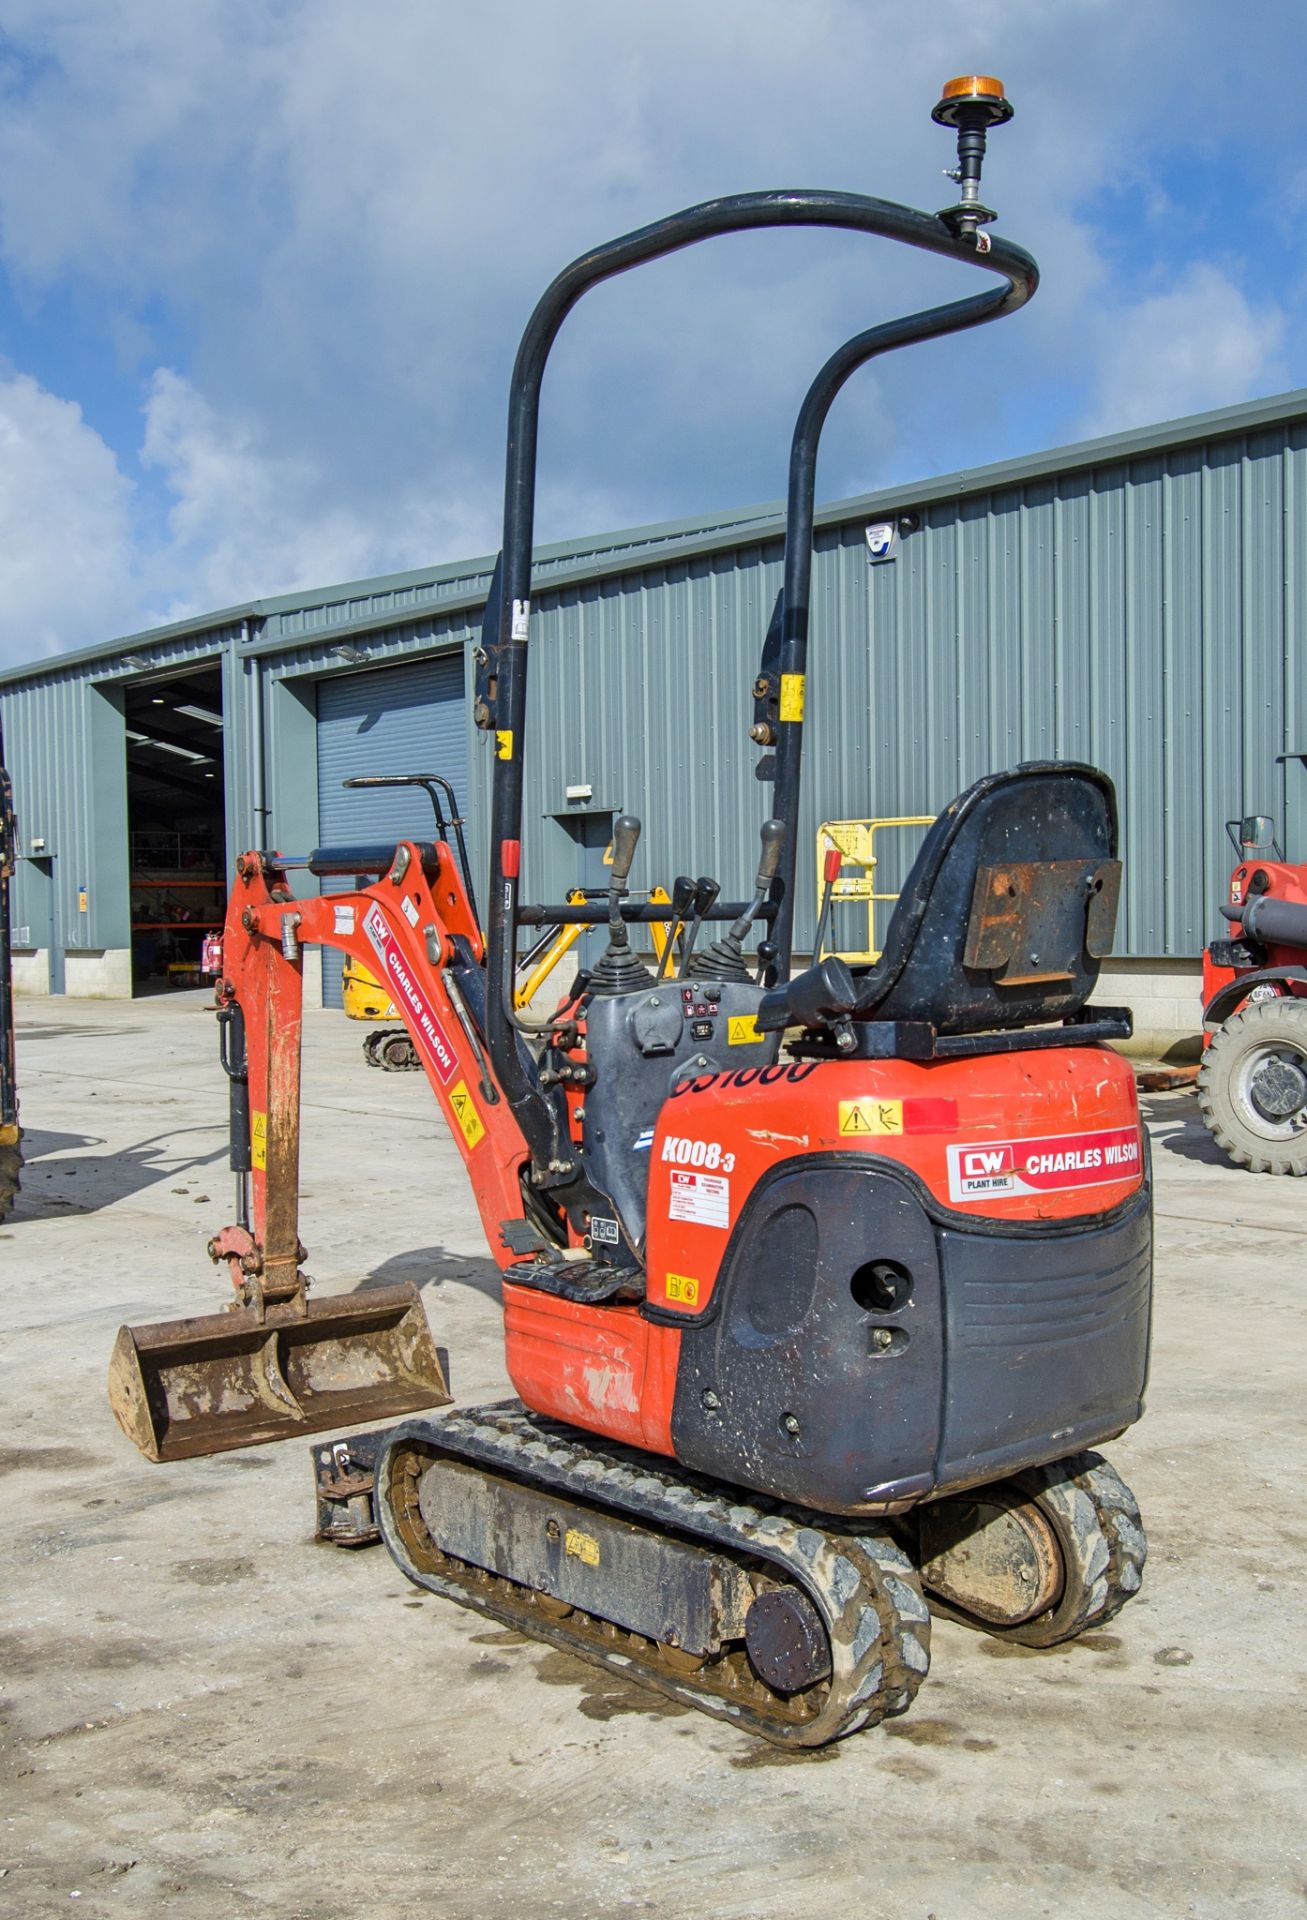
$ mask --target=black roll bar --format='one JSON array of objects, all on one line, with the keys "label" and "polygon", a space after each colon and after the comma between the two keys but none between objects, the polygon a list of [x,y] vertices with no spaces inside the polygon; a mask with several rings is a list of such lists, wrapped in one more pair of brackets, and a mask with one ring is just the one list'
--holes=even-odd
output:
[{"label": "black roll bar", "polygon": [[[833,402],[852,374],[873,358],[898,348],[980,325],[1026,301],[1037,286],[1038,269],[1030,259],[1030,285],[1016,301],[1010,288],[998,287],[973,297],[883,323],[847,341],[824,364],[807,392],[797,418],[789,462],[783,582],[781,647],[775,673],[782,688],[788,675],[804,685],[809,626],[817,454],[821,433]],[[775,913],[769,939],[774,952],[763,977],[769,987],[788,978],[791,965],[801,777],[803,724],[786,718],[783,706],[776,728],[774,814],[788,823],[780,863],[770,894]]]},{"label": "black roll bar", "polygon": [[[899,204],[848,193],[796,190],[742,194],[702,203],[583,254],[561,272],[539,300],[522,335],[510,385],[500,590],[488,609],[496,624],[483,638],[487,683],[493,690],[486,717],[496,736],[491,832],[487,970],[487,1042],[494,1071],[525,1134],[538,1172],[557,1154],[558,1130],[545,1098],[529,1079],[517,1047],[511,1012],[517,925],[523,793],[522,762],[540,389],[548,356],[563,320],[587,290],[613,276],[719,235],[768,228],[813,227],[870,233],[994,272],[1006,283],[989,296],[927,311],[872,331],[886,337],[853,363],[897,345],[979,323],[1024,305],[1037,285],[1038,271],[1030,255],[1014,244]],[[801,698],[782,722],[777,764],[777,815],[787,823],[787,851],[776,883],[782,916],[792,899],[797,817],[786,814],[781,801],[797,808],[802,740]],[[791,484],[791,498],[812,494],[819,429],[846,371],[824,398],[800,413],[813,473]],[[799,599],[797,576],[788,658],[802,660],[806,647],[806,597]],[[787,575],[790,548],[803,548],[810,573],[811,515],[805,538],[787,542]],[[550,1170],[559,1185],[576,1171],[559,1166]],[[906,329],[902,339],[887,337],[896,327]]]}]

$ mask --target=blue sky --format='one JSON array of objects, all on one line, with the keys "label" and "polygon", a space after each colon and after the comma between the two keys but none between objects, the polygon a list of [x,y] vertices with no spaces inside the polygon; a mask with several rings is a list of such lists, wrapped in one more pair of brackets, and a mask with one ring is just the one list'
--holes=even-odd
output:
[{"label": "blue sky", "polygon": [[[17,662],[258,595],[460,558],[497,545],[505,388],[521,323],[552,272],[583,247],[699,199],[754,187],[823,186],[867,191],[929,208],[946,203],[952,143],[928,118],[944,78],[975,69],[1003,77],[1017,116],[992,142],[985,187],[1004,232],[1036,253],[1045,281],[1031,308],[983,334],[902,354],[857,377],[828,426],[818,492],[829,498],[1307,384],[1302,247],[1307,171],[1298,121],[1307,9],[1266,0],[1239,13],[1199,0],[939,0],[915,11],[873,0],[663,0],[638,8],[601,0],[372,0],[0,0],[0,660]],[[849,237],[789,234],[718,241],[599,291],[570,320],[549,367],[543,421],[539,537],[550,540],[779,497],[794,410],[815,367],[839,341],[887,314],[958,291],[956,268]]]}]

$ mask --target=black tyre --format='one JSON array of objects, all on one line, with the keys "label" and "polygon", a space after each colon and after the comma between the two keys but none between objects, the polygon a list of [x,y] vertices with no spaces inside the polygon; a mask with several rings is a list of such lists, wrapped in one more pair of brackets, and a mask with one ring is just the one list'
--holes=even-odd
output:
[{"label": "black tyre", "polygon": [[7,1218],[19,1189],[22,1163],[22,1137],[21,1132],[13,1143],[0,1145],[0,1224]]},{"label": "black tyre", "polygon": [[1307,1176],[1307,1000],[1284,996],[1247,1004],[1222,1025],[1207,1047],[1198,1080],[1198,1098],[1203,1119],[1217,1142],[1236,1164],[1263,1173]]}]

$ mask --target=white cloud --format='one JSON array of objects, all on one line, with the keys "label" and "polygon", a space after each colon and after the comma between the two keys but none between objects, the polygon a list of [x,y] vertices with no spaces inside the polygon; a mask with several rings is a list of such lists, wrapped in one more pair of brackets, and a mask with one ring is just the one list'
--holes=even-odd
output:
[{"label": "white cloud", "polygon": [[333,501],[330,479],[305,455],[271,449],[251,420],[222,415],[187,379],[168,368],[154,373],[146,406],[142,466],[159,473],[168,491],[167,538],[155,558],[155,580],[168,584],[167,619],[311,585],[324,585],[421,564],[436,555],[458,556],[493,545],[493,501],[486,492],[444,484],[431,490],[391,489],[384,510],[369,512]]},{"label": "white cloud", "polygon": [[[1216,0],[942,0],[911,15],[887,0],[668,0],[641,10],[601,0],[481,0],[475,8],[422,0],[115,0],[0,0],[0,266],[32,317],[93,312],[124,387],[95,419],[147,409],[145,446],[88,447],[86,499],[99,499],[104,459],[147,481],[128,493],[117,578],[136,583],[131,624],[293,586],[456,558],[495,544],[507,374],[530,304],[557,267],[581,248],[700,198],[753,187],[819,183],[940,205],[952,143],[928,118],[941,80],[961,67],[1003,75],[1018,119],[992,141],[984,189],[1045,270],[1031,310],[975,336],[892,357],[860,376],[832,414],[819,475],[823,496],[1050,444],[1093,420],[1132,425],[1303,375],[1293,345],[1214,268],[1190,269],[1222,218],[1174,161],[1203,142],[1247,141],[1278,179],[1299,151],[1291,101],[1268,104],[1264,77],[1304,42],[1300,5],[1268,0],[1231,40]],[[795,408],[811,374],[841,338],[893,312],[958,290],[957,269],[859,239],[795,234],[722,240],[598,290],[568,319],[544,384],[539,535],[546,540],[780,496]],[[24,363],[62,392],[63,367],[96,355]],[[1157,272],[1153,292],[1132,305],[1142,258]],[[1222,40],[1222,87],[1208,85],[1213,32]]]},{"label": "white cloud", "polygon": [[111,450],[85,420],[78,405],[47,392],[29,374],[0,374],[0,657],[17,664],[111,634],[130,622],[138,591],[132,568],[131,488]]},{"label": "white cloud", "polygon": [[1109,315],[1101,331],[1095,393],[1082,430],[1089,435],[1103,434],[1227,405],[1273,390],[1285,378],[1281,357],[1286,331],[1285,315],[1275,305],[1256,311],[1233,280],[1213,263],[1191,263],[1175,285]]}]

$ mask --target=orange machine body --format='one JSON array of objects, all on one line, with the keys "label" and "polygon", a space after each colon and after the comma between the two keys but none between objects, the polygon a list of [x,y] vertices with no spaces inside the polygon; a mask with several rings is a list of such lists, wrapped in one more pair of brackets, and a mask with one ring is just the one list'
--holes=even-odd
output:
[{"label": "orange machine body", "polygon": [[[1106,1047],[1088,1046],[980,1056],[949,1063],[798,1061],[690,1079],[664,1105],[650,1153],[646,1306],[690,1321],[710,1310],[715,1283],[734,1230],[758,1183],[783,1164],[811,1156],[859,1156],[893,1162],[913,1174],[940,1210],[965,1218],[1055,1224],[1108,1214],[1135,1196],[1145,1178],[1145,1151],[1133,1074],[1124,1058]],[[507,1363],[514,1387],[527,1406],[579,1426],[670,1456],[680,1337],[676,1325],[650,1321],[641,1305],[585,1306],[505,1284]]]}]

